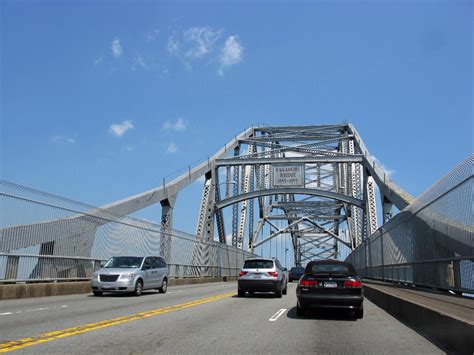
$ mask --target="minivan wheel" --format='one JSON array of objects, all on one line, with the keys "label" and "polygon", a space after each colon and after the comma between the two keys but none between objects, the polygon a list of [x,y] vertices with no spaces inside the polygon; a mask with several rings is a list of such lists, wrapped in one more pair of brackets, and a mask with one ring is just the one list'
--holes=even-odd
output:
[{"label": "minivan wheel", "polygon": [[103,294],[103,292],[99,291],[93,291],[93,295],[96,296],[102,296]]},{"label": "minivan wheel", "polygon": [[160,293],[166,293],[167,289],[167,281],[166,277],[163,281],[162,286],[158,289]]},{"label": "minivan wheel", "polygon": [[143,282],[140,278],[136,283],[134,293],[134,295],[138,297],[141,296],[141,295],[143,291]]}]

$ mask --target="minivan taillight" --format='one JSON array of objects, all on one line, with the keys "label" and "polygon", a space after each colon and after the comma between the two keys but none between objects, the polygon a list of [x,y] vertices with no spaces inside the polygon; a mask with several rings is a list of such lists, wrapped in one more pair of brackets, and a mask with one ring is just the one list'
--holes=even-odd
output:
[{"label": "minivan taillight", "polygon": [[267,272],[270,276],[275,277],[275,278],[278,277],[278,272]]},{"label": "minivan taillight", "polygon": [[351,280],[349,281],[344,281],[344,288],[361,288],[362,286],[362,282],[358,280]]},{"label": "minivan taillight", "polygon": [[317,287],[317,281],[315,280],[310,280],[302,279],[301,281],[300,279],[299,285],[302,287]]},{"label": "minivan taillight", "polygon": [[248,272],[242,271],[239,272],[239,277],[246,275]]}]

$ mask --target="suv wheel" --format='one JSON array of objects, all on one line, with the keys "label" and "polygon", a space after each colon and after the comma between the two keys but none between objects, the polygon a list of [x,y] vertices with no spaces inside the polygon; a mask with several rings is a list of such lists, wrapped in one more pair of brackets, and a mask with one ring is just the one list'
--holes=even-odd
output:
[{"label": "suv wheel", "polygon": [[238,297],[244,297],[245,295],[245,291],[240,289],[238,289]]},{"label": "suv wheel", "polygon": [[161,293],[166,293],[167,291],[167,280],[165,277],[162,284],[162,286],[157,290]]},{"label": "suv wheel", "polygon": [[287,295],[287,285],[286,285],[282,292],[283,295]]},{"label": "suv wheel", "polygon": [[279,290],[277,289],[275,293],[275,294],[277,298],[281,298],[282,296],[282,291],[280,288]]},{"label": "suv wheel", "polygon": [[136,283],[134,293],[134,295],[138,297],[141,296],[141,295],[143,291],[143,282],[140,278]]}]

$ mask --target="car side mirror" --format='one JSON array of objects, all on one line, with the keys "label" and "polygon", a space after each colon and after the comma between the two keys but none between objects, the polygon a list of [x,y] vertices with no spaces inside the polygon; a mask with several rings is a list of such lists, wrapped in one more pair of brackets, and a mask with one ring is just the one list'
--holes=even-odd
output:
[{"label": "car side mirror", "polygon": [[142,270],[147,270],[151,268],[150,265],[145,265],[147,264],[143,265]]},{"label": "car side mirror", "polygon": [[105,261],[101,261],[100,264],[100,268],[103,268],[106,263]]}]

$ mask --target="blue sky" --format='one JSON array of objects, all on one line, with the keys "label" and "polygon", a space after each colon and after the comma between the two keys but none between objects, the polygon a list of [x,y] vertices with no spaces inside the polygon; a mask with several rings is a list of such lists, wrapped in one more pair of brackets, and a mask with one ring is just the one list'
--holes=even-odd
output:
[{"label": "blue sky", "polygon": [[[22,1],[2,0],[1,5],[1,174],[3,179],[95,205],[101,205],[160,185],[163,177],[212,154],[233,136],[252,124],[280,125],[354,122],[371,152],[393,173],[393,179],[412,194],[418,195],[472,152],[472,53],[473,10],[471,1],[330,1],[294,2],[246,1],[242,2]],[[190,232],[194,229],[201,185],[195,184],[179,196],[175,222],[176,227]],[[141,217],[159,220],[159,210],[158,206],[139,213]]]}]

